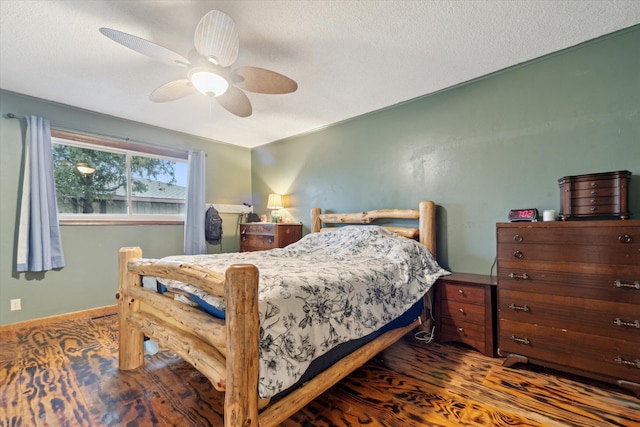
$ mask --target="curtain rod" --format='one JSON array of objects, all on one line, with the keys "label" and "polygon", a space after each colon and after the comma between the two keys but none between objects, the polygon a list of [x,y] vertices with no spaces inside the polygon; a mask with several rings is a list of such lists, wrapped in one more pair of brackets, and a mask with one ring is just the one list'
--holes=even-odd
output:
[{"label": "curtain rod", "polygon": [[[89,136],[94,136],[106,138],[121,141],[128,143],[132,143],[139,144],[155,148],[172,151],[183,154],[184,155],[188,155],[190,150],[177,149],[164,146],[143,141],[135,140],[128,137],[121,137],[110,135],[83,131],[75,129],[66,128],[53,124],[52,127],[57,130],[70,132],[77,133]],[[17,115],[13,113],[6,113],[2,116],[7,119],[14,119],[21,120],[26,119],[26,117]]]},{"label": "curtain rod", "polygon": [[15,115],[14,113],[7,113],[3,115],[4,118],[9,119],[19,119],[17,120],[25,119],[25,117]]}]

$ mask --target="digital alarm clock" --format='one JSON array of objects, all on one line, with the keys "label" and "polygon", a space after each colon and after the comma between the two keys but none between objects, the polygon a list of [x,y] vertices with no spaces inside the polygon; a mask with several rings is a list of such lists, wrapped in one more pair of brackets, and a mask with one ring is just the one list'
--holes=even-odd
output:
[{"label": "digital alarm clock", "polygon": [[509,211],[508,218],[508,222],[525,221],[536,222],[538,219],[538,210],[535,208],[531,209],[513,209]]}]

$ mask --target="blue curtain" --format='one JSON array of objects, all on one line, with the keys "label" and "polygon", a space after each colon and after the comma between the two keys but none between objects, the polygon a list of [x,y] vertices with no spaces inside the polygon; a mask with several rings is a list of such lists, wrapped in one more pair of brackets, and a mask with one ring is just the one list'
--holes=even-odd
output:
[{"label": "blue curtain", "polygon": [[25,162],[23,178],[23,188],[20,213],[17,252],[17,272],[39,272],[64,267],[65,263],[60,233],[53,165],[50,125],[49,121],[40,117],[32,116],[26,116],[27,123],[25,151]]},{"label": "blue curtain", "polygon": [[207,253],[207,247],[205,237],[206,190],[205,168],[206,154],[202,151],[197,152],[189,151],[188,179],[186,211],[184,227],[184,253],[188,255],[203,254]]}]

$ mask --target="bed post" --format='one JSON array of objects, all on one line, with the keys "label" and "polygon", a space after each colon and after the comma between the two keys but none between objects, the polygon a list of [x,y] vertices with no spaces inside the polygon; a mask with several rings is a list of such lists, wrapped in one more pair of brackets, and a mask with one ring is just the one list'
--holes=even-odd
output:
[{"label": "bed post", "polygon": [[420,243],[427,247],[436,259],[436,242],[435,229],[436,225],[435,216],[435,203],[432,201],[422,201],[419,206],[419,212],[420,216],[419,223],[419,235]]},{"label": "bed post", "polygon": [[258,427],[258,387],[259,365],[258,355],[259,337],[258,286],[259,273],[255,265],[239,264],[230,266],[226,272],[225,288],[226,302],[226,365],[227,375],[225,397],[225,427]]},{"label": "bed post", "polygon": [[321,210],[320,208],[312,208],[311,211],[311,221],[310,228],[312,233],[319,232],[321,228],[321,222],[320,218]]},{"label": "bed post", "polygon": [[139,304],[130,294],[128,290],[132,287],[141,287],[141,280],[139,275],[129,272],[127,265],[130,260],[142,257],[142,250],[138,247],[126,247],[119,250],[119,288],[116,294],[116,298],[118,302],[119,314],[119,369],[124,370],[128,370],[137,368],[143,365],[144,361],[143,344],[144,337],[142,332],[136,328],[134,328],[128,320],[129,315],[138,310]]},{"label": "bed post", "polygon": [[[437,259],[436,250],[436,221],[435,203],[432,201],[424,201],[419,204],[419,235],[420,243],[427,247],[431,253],[433,257]],[[424,298],[424,305],[423,322],[420,328],[432,333],[433,325],[432,303],[435,296],[434,287],[431,287]]]}]

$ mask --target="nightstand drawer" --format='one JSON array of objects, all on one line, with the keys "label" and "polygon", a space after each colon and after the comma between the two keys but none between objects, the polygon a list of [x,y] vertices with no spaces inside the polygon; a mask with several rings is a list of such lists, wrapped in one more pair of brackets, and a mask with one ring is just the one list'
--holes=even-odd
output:
[{"label": "nightstand drawer", "polygon": [[484,325],[485,313],[485,309],[484,305],[470,304],[453,300],[442,300],[440,305],[441,309],[441,315],[452,319],[475,323],[480,325]]},{"label": "nightstand drawer", "polygon": [[467,322],[453,321],[450,319],[442,318],[440,342],[447,342],[452,341],[461,342],[471,346],[485,354],[492,356],[493,350],[486,347],[484,329],[485,326]]},{"label": "nightstand drawer", "polygon": [[484,301],[485,291],[483,287],[479,286],[472,286],[456,283],[445,282],[442,286],[441,291],[442,300],[451,300],[483,305]]}]

